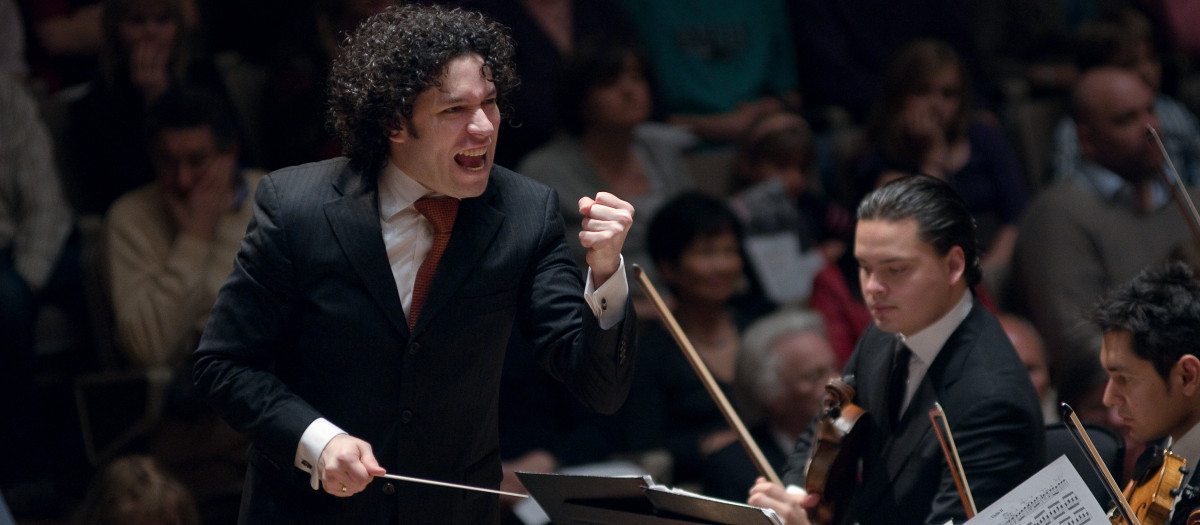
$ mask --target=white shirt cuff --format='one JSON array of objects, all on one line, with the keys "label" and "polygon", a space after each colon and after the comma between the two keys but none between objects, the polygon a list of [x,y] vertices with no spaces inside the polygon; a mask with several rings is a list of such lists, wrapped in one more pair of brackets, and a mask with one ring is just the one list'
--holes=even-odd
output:
[{"label": "white shirt cuff", "polygon": [[624,318],[625,305],[629,294],[629,288],[622,254],[619,266],[616,273],[597,289],[593,288],[592,271],[589,267],[585,282],[584,297],[597,319],[601,328],[607,330],[619,324]]},{"label": "white shirt cuff", "polygon": [[298,468],[310,474],[310,485],[313,490],[318,490],[320,485],[319,458],[326,446],[335,436],[347,433],[324,418],[318,418],[311,423],[302,435],[297,450],[294,465]]}]

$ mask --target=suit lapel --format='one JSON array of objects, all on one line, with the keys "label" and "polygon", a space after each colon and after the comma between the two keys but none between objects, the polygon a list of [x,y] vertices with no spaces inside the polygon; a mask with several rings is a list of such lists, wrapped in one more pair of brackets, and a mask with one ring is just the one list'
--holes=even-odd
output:
[{"label": "suit lapel", "polygon": [[486,251],[486,247],[491,243],[504,219],[505,215],[490,205],[495,185],[491,183],[480,198],[462,199],[451,237],[430,286],[431,292],[428,296],[413,330],[414,334],[419,333],[432,317],[445,308],[456,291],[461,287]]},{"label": "suit lapel", "polygon": [[377,191],[374,186],[366,183],[361,175],[346,167],[337,177],[333,184],[341,196],[326,203],[324,209],[326,217],[343,252],[379,306],[401,334],[408,334],[406,318],[383,243],[379,217]]},{"label": "suit lapel", "polygon": [[939,394],[958,380],[962,375],[962,349],[971,347],[978,336],[973,328],[974,324],[973,319],[981,313],[982,305],[976,300],[969,315],[952,333],[929,366],[912,400],[900,419],[897,430],[893,432],[884,449],[888,459],[888,471],[894,483],[904,464],[916,455],[908,453],[888,454],[893,449],[900,452],[916,450],[922,441],[929,439],[936,439],[928,412],[939,398]]}]

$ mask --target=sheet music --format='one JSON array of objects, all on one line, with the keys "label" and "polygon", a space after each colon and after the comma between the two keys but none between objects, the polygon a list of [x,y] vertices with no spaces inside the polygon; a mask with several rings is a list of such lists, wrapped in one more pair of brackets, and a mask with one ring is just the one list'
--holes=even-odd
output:
[{"label": "sheet music", "polygon": [[[624,461],[612,461],[587,464],[563,468],[558,472],[566,474],[618,477],[621,476],[645,476],[649,479],[647,473],[640,467],[630,462]],[[513,509],[514,515],[525,525],[546,525],[550,524],[550,519],[533,497],[517,502]]]},{"label": "sheet music", "polygon": [[1069,460],[1063,455],[965,523],[969,525],[1064,525],[1109,524],[1108,517]]},{"label": "sheet music", "polygon": [[816,249],[801,253],[799,240],[793,231],[771,234],[759,234],[748,236],[744,241],[744,246],[751,264],[760,278],[765,293],[770,299],[778,304],[790,304],[806,301],[811,294],[814,276],[827,264],[824,258]]}]

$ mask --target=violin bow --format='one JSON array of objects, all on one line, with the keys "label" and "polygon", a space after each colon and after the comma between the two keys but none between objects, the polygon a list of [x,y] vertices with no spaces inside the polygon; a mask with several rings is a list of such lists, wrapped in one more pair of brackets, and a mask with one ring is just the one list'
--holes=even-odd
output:
[{"label": "violin bow", "polygon": [[1141,524],[1116,482],[1107,468],[1072,408],[1066,403],[1060,403],[1060,410],[1062,419],[1080,447],[1089,453],[1087,457],[1091,466],[1095,471],[1105,482],[1105,487],[1110,496],[1116,503],[1116,509],[1124,518],[1126,523],[1130,525],[1141,525]]},{"label": "violin bow", "polygon": [[935,402],[933,407],[928,413],[950,470],[964,507],[966,511],[966,516],[969,520],[977,514],[977,509],[952,435],[949,426],[945,413],[940,403]]},{"label": "violin bow", "polygon": [[1153,126],[1147,125],[1147,134],[1154,139],[1165,161],[1167,168],[1162,173],[1173,196],[1190,229],[1194,239],[1200,244],[1200,215],[1183,182],[1158,133]]},{"label": "violin bow", "polygon": [[782,486],[782,482],[763,454],[761,450],[750,435],[742,421],[733,408],[672,314],[667,307],[643,270],[635,264],[633,270],[638,282],[646,294],[651,300],[667,328],[685,354],[693,369],[697,373],[708,392],[718,406],[729,425],[733,428],[760,474],[775,484]]}]

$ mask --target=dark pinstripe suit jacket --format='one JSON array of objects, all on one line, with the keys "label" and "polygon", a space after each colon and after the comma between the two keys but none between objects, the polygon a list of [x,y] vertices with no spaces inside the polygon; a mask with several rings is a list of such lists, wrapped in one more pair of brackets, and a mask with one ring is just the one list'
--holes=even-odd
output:
[{"label": "dark pinstripe suit jacket", "polygon": [[254,216],[229,279],[221,291],[194,360],[197,387],[234,427],[250,435],[252,444],[241,515],[242,523],[471,524],[498,522],[498,500],[493,495],[406,483],[394,485],[377,480],[356,496],[342,500],[309,488],[306,474],[292,466],[300,436],[311,421],[321,416],[371,444],[381,465],[392,473],[484,487],[498,487],[501,478],[497,424],[497,394],[505,347],[514,326],[533,342],[538,361],[586,404],[603,413],[617,410],[628,392],[634,355],[634,313],[628,306],[623,324],[602,331],[582,297],[582,280],[567,248],[556,195],[550,188],[496,166],[484,195],[462,201],[453,233],[416,326],[410,333],[383,245],[375,184],[347,167],[346,158],[282,169],[264,178],[257,191]]}]

